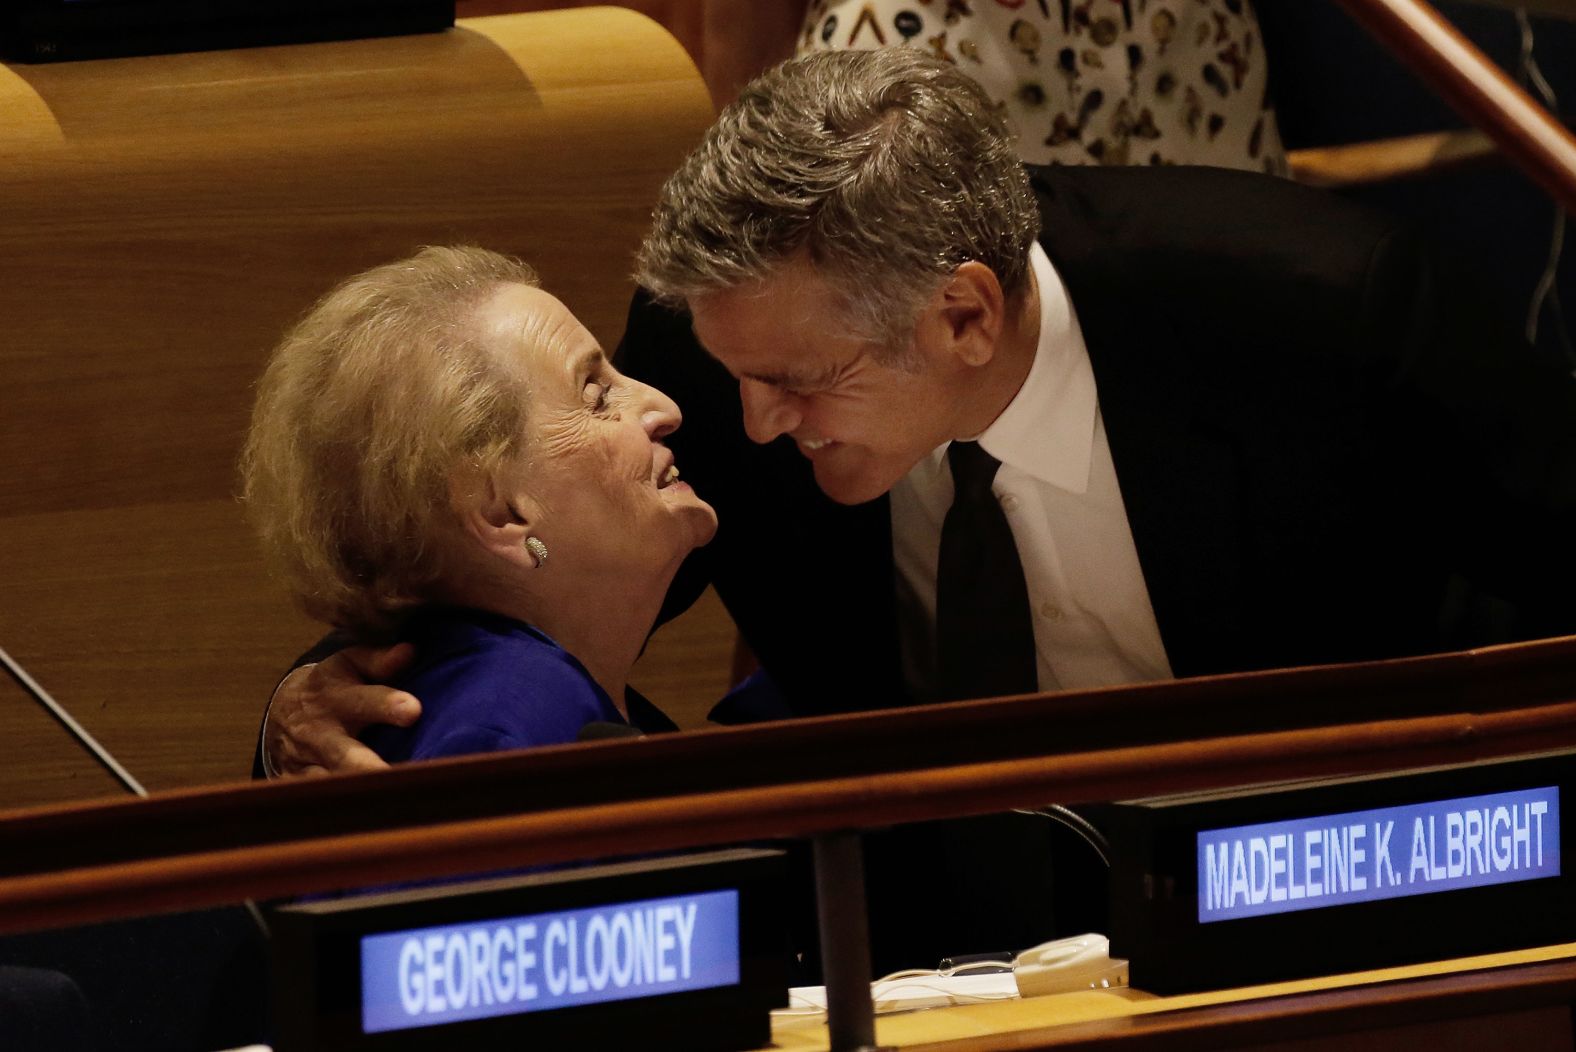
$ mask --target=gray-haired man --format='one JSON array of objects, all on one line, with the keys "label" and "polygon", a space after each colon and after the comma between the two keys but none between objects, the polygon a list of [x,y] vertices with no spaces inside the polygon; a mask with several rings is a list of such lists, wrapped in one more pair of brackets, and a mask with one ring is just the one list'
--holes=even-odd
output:
[{"label": "gray-haired man", "polygon": [[[945,446],[971,438],[1002,463],[993,483],[1017,541],[1033,613],[1040,688],[1074,688],[1184,675],[1421,653],[1469,640],[1446,618],[1462,579],[1519,604],[1538,627],[1571,625],[1576,546],[1566,543],[1576,500],[1576,389],[1566,375],[1503,337],[1494,320],[1441,278],[1412,239],[1386,219],[1277,180],[1209,169],[1022,169],[983,95],[958,71],[909,49],[799,59],[765,75],[725,112],[665,189],[640,260],[640,282],[667,302],[687,305],[698,344],[733,376],[728,382],[697,348],[685,319],[638,300],[622,352],[627,366],[674,395],[700,427],[681,440],[687,478],[718,505],[723,531],[705,559],[746,636],[801,709],[872,703],[866,684],[827,696],[824,669],[871,654],[871,628],[833,640],[851,591],[896,613],[879,619],[857,600],[848,624],[896,625],[908,696],[935,696],[937,543],[952,494]],[[782,435],[807,459],[820,489],[843,513],[810,494]],[[843,574],[888,587],[838,588]]]}]

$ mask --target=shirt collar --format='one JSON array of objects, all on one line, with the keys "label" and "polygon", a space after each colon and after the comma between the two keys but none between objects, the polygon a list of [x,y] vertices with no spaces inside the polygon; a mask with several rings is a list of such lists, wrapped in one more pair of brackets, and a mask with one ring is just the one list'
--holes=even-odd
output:
[{"label": "shirt collar", "polygon": [[1034,360],[1025,382],[1004,411],[979,437],[980,445],[995,458],[1044,482],[1073,493],[1086,493],[1089,481],[1098,403],[1095,381],[1086,346],[1068,293],[1048,256],[1036,242],[1030,249],[1031,272],[1037,286],[1041,308],[1039,339]]}]

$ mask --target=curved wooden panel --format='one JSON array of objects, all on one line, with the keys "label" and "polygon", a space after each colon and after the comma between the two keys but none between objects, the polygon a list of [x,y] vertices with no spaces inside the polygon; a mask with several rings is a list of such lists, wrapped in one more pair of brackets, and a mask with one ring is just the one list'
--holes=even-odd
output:
[{"label": "curved wooden panel", "polygon": [[[491,872],[513,868],[788,837],[993,812],[1053,800],[1073,804],[1143,795],[1468,762],[1576,746],[1576,704],[1472,719],[1447,717],[1358,725],[1327,732],[1309,730],[951,767],[927,772],[807,780],[799,784],[687,794],[664,799],[563,808],[343,835],[281,841],[0,878],[0,933],[88,923],[124,916],[390,882]],[[275,787],[259,783],[236,793],[267,793]],[[397,810],[402,797],[390,792],[385,803]]]},{"label": "curved wooden panel", "polygon": [[[1316,777],[1399,770],[1576,747],[1576,701],[1569,700],[1576,640],[1568,639],[1424,659],[1238,675],[1137,687],[822,718],[693,735],[574,745],[407,765],[369,774],[169,794],[149,800],[12,813],[0,825],[0,932],[330,889],[986,813],[1051,800],[1076,803]],[[1165,711],[1186,712],[1186,719],[1160,720]]]},{"label": "curved wooden panel", "polygon": [[[0,641],[146,783],[158,788],[245,775],[262,701],[288,658],[318,634],[267,581],[235,501],[235,461],[261,364],[284,328],[336,280],[429,243],[471,242],[522,255],[606,344],[618,338],[631,289],[626,274],[659,186],[710,121],[708,97],[684,50],[653,22],[627,10],[592,9],[467,20],[448,33],[390,39],[0,69],[0,326]],[[9,746],[0,771],[0,800],[30,801],[30,759]]]},{"label": "curved wooden panel", "polygon": [[[698,66],[702,64],[704,2],[700,0],[623,0],[617,6],[636,10],[658,22],[681,43]],[[457,0],[456,11],[460,17],[467,18],[485,15],[596,6],[600,0]],[[1560,2],[1560,0],[1544,0],[1544,2]]]}]

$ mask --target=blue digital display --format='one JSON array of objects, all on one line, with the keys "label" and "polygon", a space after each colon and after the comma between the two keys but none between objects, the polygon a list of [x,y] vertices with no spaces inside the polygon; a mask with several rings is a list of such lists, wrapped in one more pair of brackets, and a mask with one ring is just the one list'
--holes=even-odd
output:
[{"label": "blue digital display", "polygon": [[1199,832],[1197,836],[1198,916],[1201,923],[1537,879],[1560,875],[1559,788],[1546,787]]},{"label": "blue digital display", "polygon": [[361,939],[362,1027],[372,1033],[733,985],[740,981],[739,896],[735,889],[526,916],[493,919],[367,936]]}]

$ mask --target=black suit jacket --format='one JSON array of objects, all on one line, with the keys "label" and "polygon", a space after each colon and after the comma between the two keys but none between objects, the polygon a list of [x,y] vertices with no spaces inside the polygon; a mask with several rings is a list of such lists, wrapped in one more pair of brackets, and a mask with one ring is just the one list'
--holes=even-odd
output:
[{"label": "black suit jacket", "polygon": [[[1166,652],[1177,676],[1416,654],[1486,641],[1482,628],[1462,621],[1472,589],[1518,604],[1523,634],[1576,627],[1576,382],[1514,340],[1509,326],[1395,223],[1326,194],[1265,177],[1212,169],[1031,169],[1043,221],[1042,244],[1066,285],[1087,344],[1119,483]],[[713,543],[690,560],[674,586],[666,615],[680,611],[711,581],[762,662],[788,693],[794,713],[819,713],[902,704],[888,502],[838,507],[817,490],[808,464],[787,439],[756,447],[744,435],[736,385],[696,344],[686,317],[637,296],[619,356],[620,368],[674,396],[686,419],[669,441],[687,480],[717,508],[721,525]]]}]

